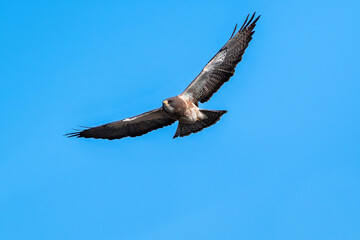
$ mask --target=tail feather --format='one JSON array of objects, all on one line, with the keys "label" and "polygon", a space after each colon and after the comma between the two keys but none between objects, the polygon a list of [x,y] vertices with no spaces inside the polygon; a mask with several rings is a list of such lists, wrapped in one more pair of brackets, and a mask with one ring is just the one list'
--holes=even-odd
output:
[{"label": "tail feather", "polygon": [[173,138],[179,137],[183,137],[192,134],[190,133],[195,133],[200,131],[214,124],[218,121],[220,120],[221,116],[227,112],[226,110],[219,110],[221,111],[213,110],[199,110],[207,117],[204,119],[199,120],[192,124],[186,124],[179,122],[179,124],[176,132]]}]

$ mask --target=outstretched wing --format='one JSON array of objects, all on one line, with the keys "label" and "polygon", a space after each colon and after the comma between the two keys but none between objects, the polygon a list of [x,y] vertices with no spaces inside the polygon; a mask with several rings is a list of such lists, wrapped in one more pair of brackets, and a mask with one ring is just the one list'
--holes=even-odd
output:
[{"label": "outstretched wing", "polygon": [[252,38],[254,32],[253,30],[260,16],[259,16],[253,21],[255,14],[255,12],[248,22],[249,14],[244,23],[238,32],[233,36],[236,30],[236,26],[232,35],[228,41],[212,59],[208,63],[201,72],[189,86],[185,90],[181,95],[195,102],[199,101],[203,103],[209,100],[214,93],[218,91],[218,89],[234,75],[236,66],[241,60],[245,50]]},{"label": "outstretched wing", "polygon": [[66,134],[66,136],[71,137],[98,138],[111,140],[116,139],[120,139],[124,137],[134,137],[142,135],[159,128],[173,124],[175,121],[174,119],[170,118],[165,114],[161,108],[153,110],[140,115],[106,124],[91,128],[86,129],[82,131]]}]

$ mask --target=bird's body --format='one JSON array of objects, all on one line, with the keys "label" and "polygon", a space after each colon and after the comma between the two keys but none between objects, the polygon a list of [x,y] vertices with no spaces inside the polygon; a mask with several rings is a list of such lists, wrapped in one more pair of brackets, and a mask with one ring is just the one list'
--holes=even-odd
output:
[{"label": "bird's body", "polygon": [[112,140],[130,136],[131,137],[139,136],[159,128],[170,125],[177,121],[180,122],[174,137],[182,137],[199,131],[216,123],[227,111],[223,110],[205,110],[199,108],[199,104],[208,101],[215,92],[234,75],[236,66],[241,60],[245,50],[252,38],[254,28],[256,23],[260,16],[254,20],[255,12],[248,22],[248,16],[239,31],[235,34],[236,28],[228,41],[210,61],[188,87],[180,95],[166,99],[162,103],[162,107],[133,117],[87,129],[77,132],[66,134],[71,137],[99,138]]},{"label": "bird's body", "polygon": [[195,122],[200,119],[204,119],[204,115],[200,112],[199,108],[189,99],[185,99],[185,98],[181,96],[177,96],[175,97],[169,98],[163,101],[163,105],[162,108],[165,113],[170,117],[183,123],[190,124],[191,124]]}]

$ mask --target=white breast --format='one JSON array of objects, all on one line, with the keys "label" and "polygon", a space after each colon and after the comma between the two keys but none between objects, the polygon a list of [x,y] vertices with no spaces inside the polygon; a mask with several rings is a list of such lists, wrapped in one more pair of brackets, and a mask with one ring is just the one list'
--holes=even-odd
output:
[{"label": "white breast", "polygon": [[201,112],[200,112],[198,107],[188,99],[187,99],[182,96],[179,97],[182,98],[186,104],[187,108],[185,115],[185,116],[178,120],[181,122],[189,124],[192,123],[196,122],[199,118],[202,118],[202,116]]}]

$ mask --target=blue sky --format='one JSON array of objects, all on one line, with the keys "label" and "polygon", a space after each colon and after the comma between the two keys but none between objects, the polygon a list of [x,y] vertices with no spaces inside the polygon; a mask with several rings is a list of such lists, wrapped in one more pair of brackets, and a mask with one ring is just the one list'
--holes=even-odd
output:
[{"label": "blue sky", "polygon": [[[2,132],[0,142],[0,239],[157,239],[360,239],[360,80],[360,48],[359,17],[360,5],[358,1],[259,1],[157,1],[57,1],[6,1],[0,9],[0,103]],[[93,126],[135,115],[158,107],[163,99],[179,94],[229,38],[236,23],[242,24],[247,14],[255,11],[262,16],[257,25],[255,35],[234,76],[203,108],[229,110],[219,123],[203,131],[185,138],[172,139],[176,124],[140,137],[112,141],[88,139],[68,139],[62,136],[79,125]]]}]

